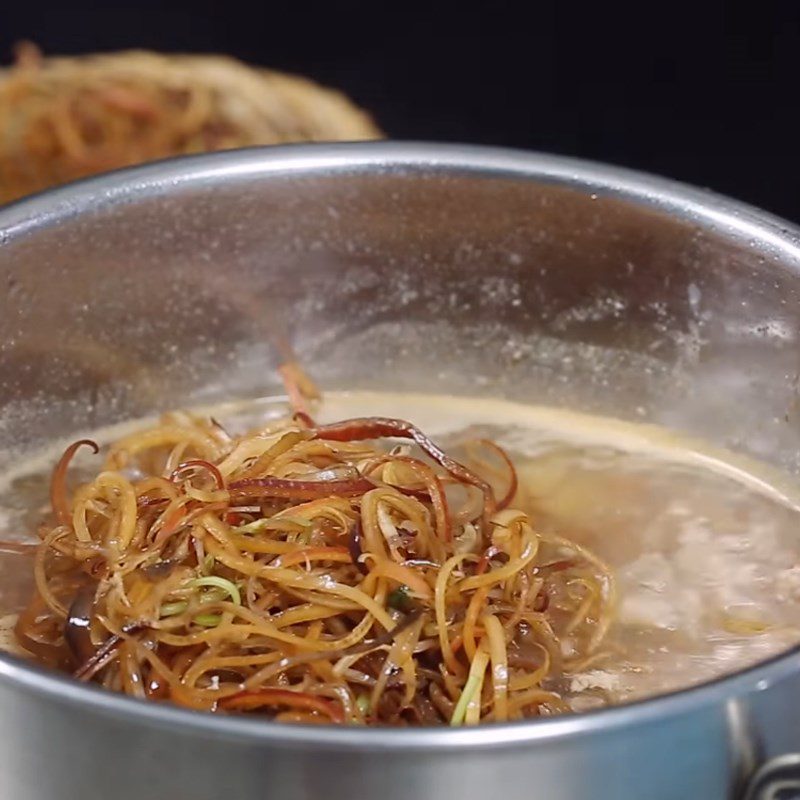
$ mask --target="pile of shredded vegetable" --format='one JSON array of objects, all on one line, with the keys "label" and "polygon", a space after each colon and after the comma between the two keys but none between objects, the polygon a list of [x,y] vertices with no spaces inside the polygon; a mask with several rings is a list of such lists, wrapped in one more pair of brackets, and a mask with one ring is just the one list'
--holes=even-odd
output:
[{"label": "pile of shredded vegetable", "polygon": [[25,42],[18,47],[16,65],[0,73],[0,202],[94,173],[152,160],[190,153],[286,142],[372,139],[382,135],[370,118],[343,95],[300,77],[252,68],[232,59],[216,56],[167,55],[137,51],[70,57],[43,58],[36,47]]},{"label": "pile of shredded vegetable", "polygon": [[402,725],[498,722],[570,710],[561,693],[570,675],[598,660],[613,611],[613,580],[606,566],[589,551],[566,539],[537,531],[532,517],[513,506],[520,493],[513,464],[502,450],[485,439],[463,444],[458,462],[407,421],[383,418],[363,418],[316,425],[295,390],[296,413],[243,436],[231,436],[217,421],[182,413],[167,414],[157,426],[126,437],[107,448],[104,467],[93,480],[69,492],[68,465],[79,447],[98,448],[93,441],[80,440],[67,449],[54,471],[51,490],[52,518],[43,527],[35,561],[36,595],[14,629],[20,646],[47,664],[72,672],[76,678],[135,696],[224,713],[249,712],[285,722]]}]

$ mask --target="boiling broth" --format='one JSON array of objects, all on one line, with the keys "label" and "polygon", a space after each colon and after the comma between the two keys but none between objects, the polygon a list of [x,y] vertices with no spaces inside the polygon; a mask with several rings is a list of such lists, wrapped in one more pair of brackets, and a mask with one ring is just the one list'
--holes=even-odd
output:
[{"label": "boiling broth", "polygon": [[[408,418],[448,448],[475,436],[492,439],[507,450],[518,470],[520,487],[515,505],[530,513],[538,528],[557,532],[592,549],[610,565],[619,583],[616,619],[599,657],[579,673],[561,678],[555,687],[576,710],[643,697],[696,684],[754,663],[800,642],[800,630],[795,624],[800,598],[800,508],[793,490],[767,469],[659,429],[564,411],[503,402],[441,396],[364,393],[329,393],[317,414],[321,422],[370,415]],[[0,540],[29,541],[46,509],[50,470],[64,446],[27,460],[0,482]],[[0,620],[0,641],[12,646],[8,623],[27,600],[30,592],[30,556],[11,547],[0,549],[1,609],[10,616]],[[201,410],[223,421],[230,431],[239,432],[287,412],[281,399],[263,399]],[[90,437],[105,444],[122,436],[141,422],[92,432]],[[84,454],[75,460],[74,477],[89,476],[97,464]]]}]

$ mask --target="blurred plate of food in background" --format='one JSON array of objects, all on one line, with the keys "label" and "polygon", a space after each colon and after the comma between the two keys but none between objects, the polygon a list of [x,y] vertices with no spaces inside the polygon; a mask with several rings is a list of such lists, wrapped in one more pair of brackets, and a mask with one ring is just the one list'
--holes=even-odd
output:
[{"label": "blurred plate of food in background", "polygon": [[98,172],[173,156],[259,145],[306,141],[362,140],[380,138],[381,132],[369,115],[343,94],[299,76],[249,66],[234,59],[216,55],[171,55],[140,51],[45,58],[33,44],[19,45],[15,65],[0,72],[0,203]]}]

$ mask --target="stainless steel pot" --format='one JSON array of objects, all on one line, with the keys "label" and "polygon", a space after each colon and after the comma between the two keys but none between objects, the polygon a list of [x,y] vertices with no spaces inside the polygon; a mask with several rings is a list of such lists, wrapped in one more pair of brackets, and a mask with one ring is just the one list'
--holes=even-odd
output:
[{"label": "stainless steel pot", "polygon": [[[249,150],[162,163],[99,177],[0,210],[0,469],[12,465],[19,455],[61,436],[167,407],[271,392],[277,345],[291,344],[325,386],[374,386],[497,395],[664,423],[768,460],[790,475],[800,466],[799,418],[800,242],[795,229],[772,217],[718,196],[636,173],[561,158],[482,148],[379,143]],[[585,715],[463,730],[372,730],[278,726],[249,719],[221,718],[128,700],[0,656],[1,796],[21,800],[279,798],[477,799],[724,798],[741,796],[756,770],[749,797],[770,797],[780,781],[796,781],[800,731],[800,650],[758,667],[685,692]],[[0,563],[4,600],[15,603],[23,570],[7,555]]]}]

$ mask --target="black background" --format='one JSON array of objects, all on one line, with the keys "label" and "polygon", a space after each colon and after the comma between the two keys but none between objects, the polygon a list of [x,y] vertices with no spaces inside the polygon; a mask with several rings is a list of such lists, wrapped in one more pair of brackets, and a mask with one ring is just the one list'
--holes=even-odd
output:
[{"label": "black background", "polygon": [[736,4],[719,1],[624,4],[550,0],[540,2],[424,3],[263,2],[220,1],[34,2],[0,0],[0,52],[7,61],[15,39],[32,38],[49,53],[76,53],[138,46],[171,51],[223,51],[258,64],[300,72],[344,90],[372,112],[391,137],[496,144],[570,154],[644,169],[725,192],[800,222],[800,194],[797,190],[800,53],[800,0]]}]

